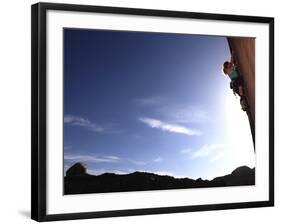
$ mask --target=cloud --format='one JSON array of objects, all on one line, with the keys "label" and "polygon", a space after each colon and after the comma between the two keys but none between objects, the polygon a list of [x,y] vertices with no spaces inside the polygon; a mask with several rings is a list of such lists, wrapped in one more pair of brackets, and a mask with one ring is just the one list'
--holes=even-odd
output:
[{"label": "cloud", "polygon": [[71,115],[65,115],[64,118],[64,123],[73,126],[78,126],[87,128],[92,131],[100,133],[105,131],[104,127],[99,126],[93,123],[89,120],[82,117],[75,116]]},{"label": "cloud", "polygon": [[226,152],[219,152],[221,153],[216,153],[218,154],[214,156],[209,160],[212,162],[216,162],[216,161],[221,159],[226,156]]},{"label": "cloud", "polygon": [[189,153],[193,150],[190,148],[185,148],[187,149],[183,149],[179,152],[184,153]]},{"label": "cloud", "polygon": [[106,158],[114,160],[119,160],[120,158],[116,156],[103,156]]},{"label": "cloud", "polygon": [[68,150],[72,148],[72,146],[66,145],[65,147],[64,145],[64,150]]},{"label": "cloud", "polygon": [[166,120],[170,121],[174,123],[184,123],[182,124],[189,123],[204,123],[210,120],[210,115],[208,115],[207,111],[203,110],[200,106],[194,106],[196,105],[191,106],[181,105],[177,105],[173,106],[164,106],[158,109],[161,114],[166,118]]},{"label": "cloud", "polygon": [[158,157],[154,159],[153,162],[157,162],[156,163],[164,161],[163,160],[163,158],[162,157]]},{"label": "cloud", "polygon": [[192,156],[193,159],[198,158],[205,157],[214,156],[214,154],[217,155],[217,150],[222,146],[218,144],[211,144],[209,145],[205,145],[200,148],[200,149],[195,151]]},{"label": "cloud", "polygon": [[136,160],[128,158],[121,158],[117,156],[110,155],[102,156],[89,155],[77,154],[65,154],[64,157],[64,159],[68,161],[82,162],[86,162],[105,163],[116,163],[121,161],[121,159],[124,163],[126,161],[128,162],[139,166],[146,165],[147,165],[148,162],[143,161],[139,160]]},{"label": "cloud", "polygon": [[139,118],[139,122],[140,121],[145,124],[152,128],[156,128],[166,132],[174,133],[178,134],[191,135],[200,135],[202,134],[198,131],[187,128],[186,127],[175,124],[167,123],[160,120],[155,119],[151,118]]},{"label": "cloud", "polygon": [[120,159],[119,157],[115,156],[96,156],[90,155],[72,154],[66,154],[65,156],[64,154],[64,159],[67,160],[72,161],[83,162],[87,161],[88,162],[105,163],[115,163],[119,161]]},{"label": "cloud", "polygon": [[207,156],[210,160],[211,161],[215,161],[223,157],[224,156],[224,152],[221,151],[222,147],[222,145],[220,144],[206,144],[208,145],[203,145],[201,148],[197,149],[192,149],[188,148],[188,149],[181,150],[181,153],[185,153],[190,155],[191,159],[206,158]]},{"label": "cloud", "polygon": [[141,98],[135,99],[134,101],[137,105],[144,106],[153,106],[155,107],[155,111],[161,115],[161,116],[166,118],[164,119],[172,123],[205,123],[210,121],[210,114],[199,105],[174,104],[170,102],[172,101],[159,96],[151,96],[153,97]]},{"label": "cloud", "polygon": [[142,106],[147,105],[157,105],[162,104],[163,100],[163,98],[161,97],[150,97],[148,98],[139,98],[134,100],[135,103]]},{"label": "cloud", "polygon": [[143,161],[137,160],[128,159],[128,161],[136,165],[147,165],[147,162]]},{"label": "cloud", "polygon": [[159,163],[163,161],[163,158],[161,157],[157,157],[157,158],[147,161],[138,160],[128,159],[126,160],[133,164],[141,166],[147,165],[151,163]]}]

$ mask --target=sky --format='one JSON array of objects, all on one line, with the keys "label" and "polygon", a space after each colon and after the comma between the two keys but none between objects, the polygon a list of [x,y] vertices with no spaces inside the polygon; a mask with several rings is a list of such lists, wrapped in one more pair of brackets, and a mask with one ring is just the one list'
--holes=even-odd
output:
[{"label": "sky", "polygon": [[238,97],[234,96],[229,86],[230,80],[222,74],[221,66],[224,61],[230,58],[228,45],[226,37],[163,33],[75,29],[66,28],[64,32],[64,166],[65,170],[77,162],[81,162],[87,165],[89,173],[96,175],[107,172],[122,174],[138,171],[150,172],[177,177],[183,177],[211,179],[217,176],[228,174],[238,167],[244,165],[251,167],[255,166],[254,152],[251,135],[246,113],[241,110]]}]

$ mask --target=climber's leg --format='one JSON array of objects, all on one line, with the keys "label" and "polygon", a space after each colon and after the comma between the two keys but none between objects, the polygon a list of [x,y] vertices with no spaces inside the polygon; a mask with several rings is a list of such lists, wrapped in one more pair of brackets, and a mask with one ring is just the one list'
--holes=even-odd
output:
[{"label": "climber's leg", "polygon": [[239,93],[240,96],[244,96],[244,90],[242,85],[239,85],[238,89]]},{"label": "climber's leg", "polygon": [[240,98],[240,102],[241,108],[244,112],[245,111],[249,108],[248,107],[247,101],[245,96],[241,96]]}]

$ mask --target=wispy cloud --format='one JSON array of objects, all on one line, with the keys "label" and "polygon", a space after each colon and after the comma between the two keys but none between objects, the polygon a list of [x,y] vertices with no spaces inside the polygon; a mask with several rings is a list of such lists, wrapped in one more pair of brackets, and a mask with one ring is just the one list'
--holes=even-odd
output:
[{"label": "wispy cloud", "polygon": [[150,97],[146,98],[139,98],[134,100],[134,101],[136,104],[145,106],[146,105],[157,105],[162,104],[163,100],[163,98],[161,97]]},{"label": "wispy cloud", "polygon": [[189,148],[181,150],[181,153],[189,154],[191,159],[203,158],[207,158],[211,161],[215,161],[223,157],[224,156],[224,152],[220,149],[222,149],[222,145],[220,144],[205,144],[207,145],[203,145],[201,148],[197,149],[193,149]]},{"label": "wispy cloud", "polygon": [[104,156],[105,158],[115,160],[119,160],[120,158],[116,156]]},{"label": "wispy cloud", "polygon": [[178,123],[184,123],[182,124],[189,123],[204,123],[210,120],[207,111],[203,110],[200,106],[191,105],[185,106],[187,105],[176,105],[174,106],[164,106],[159,108],[158,110],[166,119],[167,120],[171,122]]},{"label": "wispy cloud", "polygon": [[161,130],[167,132],[179,134],[190,135],[201,135],[201,132],[195,130],[182,126],[175,124],[167,123],[160,120],[151,118],[142,117],[138,120],[152,128],[160,129]]},{"label": "wispy cloud", "polygon": [[222,146],[218,144],[211,144],[209,145],[205,145],[200,148],[200,149],[195,151],[192,156],[193,159],[203,157],[207,157],[217,155],[217,150]]},{"label": "wispy cloud", "polygon": [[139,160],[127,159],[127,161],[129,161],[131,163],[135,165],[141,165],[139,166],[147,165],[147,162]]},{"label": "wispy cloud", "polygon": [[162,157],[158,157],[154,159],[153,162],[154,162],[158,163],[163,161],[163,158]]},{"label": "wispy cloud", "polygon": [[210,121],[210,114],[200,105],[195,105],[177,104],[171,103],[171,100],[158,96],[150,96],[152,97],[140,98],[134,100],[134,101],[137,105],[144,106],[153,106],[155,107],[155,111],[161,115],[161,117],[165,117],[165,120],[170,122],[173,123],[204,123]]},{"label": "wispy cloud", "polygon": [[179,151],[182,153],[189,153],[193,150],[190,148],[186,148]]},{"label": "wispy cloud", "polygon": [[140,166],[143,166],[148,164],[149,163],[141,160],[136,160],[128,158],[122,158],[117,156],[109,155],[99,156],[93,155],[75,154],[65,154],[64,157],[65,160],[75,162],[86,162],[105,163],[114,163],[121,162],[122,160],[123,164],[125,162]]},{"label": "wispy cloud", "polygon": [[127,158],[128,159],[124,158],[124,160],[129,162],[135,165],[142,166],[143,166],[153,163],[159,163],[163,161],[163,158],[161,157],[156,157],[156,158],[149,160],[146,161],[142,160],[138,160]]},{"label": "wispy cloud", "polygon": [[212,162],[216,162],[216,161],[221,159],[226,156],[226,152],[218,152],[217,154],[213,156],[210,160]]},{"label": "wispy cloud", "polygon": [[66,154],[65,156],[64,154],[64,159],[67,160],[71,161],[88,162],[105,163],[115,163],[119,161],[120,159],[119,157],[115,156],[96,156],[90,155],[72,154]]},{"label": "wispy cloud", "polygon": [[72,148],[73,147],[69,145],[65,145],[64,148],[64,150],[68,150]]},{"label": "wispy cloud", "polygon": [[104,127],[102,127],[98,125],[93,123],[89,120],[85,118],[77,116],[69,115],[65,115],[64,118],[64,123],[73,126],[78,126],[87,128],[92,131],[101,133],[105,131]]}]

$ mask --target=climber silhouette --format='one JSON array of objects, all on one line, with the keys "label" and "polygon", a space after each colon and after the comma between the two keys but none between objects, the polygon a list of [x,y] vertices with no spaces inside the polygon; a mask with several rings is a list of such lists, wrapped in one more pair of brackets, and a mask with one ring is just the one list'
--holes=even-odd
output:
[{"label": "climber silhouette", "polygon": [[241,107],[243,111],[246,111],[248,107],[247,108],[247,103],[246,98],[244,93],[243,80],[243,79],[239,72],[237,68],[237,64],[235,60],[234,53],[232,51],[230,63],[229,61],[225,61],[223,64],[223,70],[224,74],[228,76],[231,80],[230,85],[230,87],[233,91],[234,95],[238,94],[240,97],[240,101]]}]

